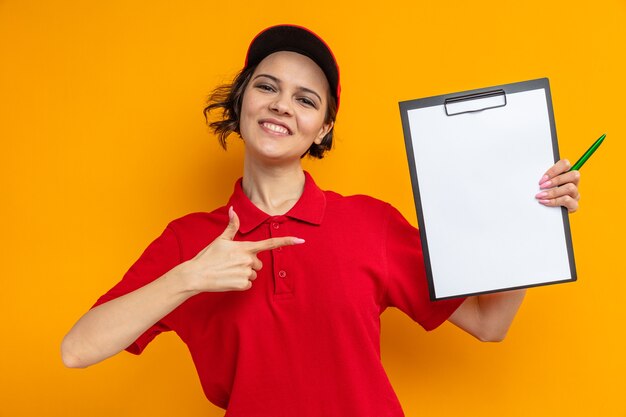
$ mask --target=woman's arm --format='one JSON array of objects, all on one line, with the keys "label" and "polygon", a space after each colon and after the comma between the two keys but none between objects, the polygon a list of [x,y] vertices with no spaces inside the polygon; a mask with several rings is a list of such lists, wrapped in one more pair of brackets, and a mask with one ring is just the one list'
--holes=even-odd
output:
[{"label": "woman's arm", "polygon": [[[482,341],[500,341],[504,339],[525,296],[526,290],[511,291],[468,297],[458,309],[450,316],[449,321],[471,334]],[[577,210],[580,197],[578,189],[581,174],[577,171],[569,171],[571,166],[568,160],[560,160],[545,173],[539,182],[541,191],[535,196],[541,204],[553,207],[564,206],[571,214]]]},{"label": "woman's arm", "polygon": [[449,321],[478,339],[485,342],[498,342],[504,339],[513,320],[526,294],[526,290],[517,290],[512,291],[468,297],[454,313],[450,316]]},{"label": "woman's arm", "polygon": [[63,339],[61,349],[63,362],[67,367],[76,368],[83,368],[101,361],[118,353],[130,345],[149,328],[173,310],[193,294],[187,287],[179,272],[180,268],[176,267],[154,281],[132,292],[93,308],[83,315]]},{"label": "woman's arm", "polygon": [[191,260],[181,263],[159,278],[136,290],[100,305],[90,310],[76,323],[63,340],[61,347],[63,361],[66,366],[80,368],[94,364],[118,353],[126,348],[148,329],[193,295],[203,292],[242,291],[249,289],[262,265],[256,255],[261,251],[274,249],[282,246],[303,243],[301,239],[290,237],[273,238],[257,242],[233,241],[239,227],[239,220],[231,207],[229,211],[230,221],[224,232]]}]

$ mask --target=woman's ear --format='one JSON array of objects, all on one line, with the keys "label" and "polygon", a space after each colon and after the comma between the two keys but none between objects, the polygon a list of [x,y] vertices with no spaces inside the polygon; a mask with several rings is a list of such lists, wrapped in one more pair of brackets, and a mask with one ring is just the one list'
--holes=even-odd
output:
[{"label": "woman's ear", "polygon": [[320,145],[325,136],[331,131],[335,123],[331,121],[330,123],[326,124],[323,125],[318,135],[314,141],[315,144]]}]

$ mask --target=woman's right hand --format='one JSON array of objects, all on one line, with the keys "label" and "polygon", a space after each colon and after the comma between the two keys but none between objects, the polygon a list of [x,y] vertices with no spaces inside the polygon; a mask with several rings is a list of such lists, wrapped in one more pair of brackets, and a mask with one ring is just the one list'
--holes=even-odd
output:
[{"label": "woman's right hand", "polygon": [[258,259],[257,254],[262,251],[275,249],[279,247],[304,243],[303,239],[292,237],[278,237],[255,242],[251,241],[237,241],[233,240],[239,228],[239,219],[233,208],[229,207],[229,223],[222,234],[190,260],[179,265],[176,269],[186,280],[190,290],[195,293],[208,292],[241,291],[250,289],[257,276],[257,272],[262,268],[262,262]]}]

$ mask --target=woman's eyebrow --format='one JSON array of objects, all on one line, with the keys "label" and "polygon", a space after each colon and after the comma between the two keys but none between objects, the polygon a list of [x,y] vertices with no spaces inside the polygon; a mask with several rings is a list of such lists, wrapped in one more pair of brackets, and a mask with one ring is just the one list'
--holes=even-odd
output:
[{"label": "woman's eyebrow", "polygon": [[[252,79],[255,80],[260,77],[265,77],[270,79],[278,84],[280,84],[280,79],[272,75],[266,74],[258,74]],[[305,87],[299,86],[298,89],[299,90],[307,92],[313,94],[317,97],[320,102],[322,102],[321,96],[315,91],[311,89]]]},{"label": "woman's eyebrow", "polygon": [[280,81],[277,77],[267,74],[258,74],[252,79],[254,80],[260,77],[266,77],[274,81],[275,82],[279,83]]}]

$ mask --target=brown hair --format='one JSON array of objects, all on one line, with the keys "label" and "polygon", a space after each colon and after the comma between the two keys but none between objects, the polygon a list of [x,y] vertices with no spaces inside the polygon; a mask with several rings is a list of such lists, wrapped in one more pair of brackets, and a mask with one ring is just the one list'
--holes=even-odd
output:
[{"label": "brown hair", "polygon": [[[212,91],[207,100],[207,105],[202,112],[209,127],[218,137],[220,145],[225,149],[227,148],[227,137],[233,132],[240,135],[240,120],[243,97],[244,92],[251,78],[256,66],[251,66],[244,69],[237,74],[231,84],[224,84],[217,87]],[[302,157],[309,155],[319,159],[323,158],[325,152],[331,149],[333,141],[334,131],[334,127],[325,135],[320,144],[313,143],[307,151]],[[328,94],[328,104],[325,119],[325,123],[330,123],[335,121],[337,112],[337,106],[335,98]],[[215,121],[209,122],[209,112],[221,109],[221,118]]]}]

